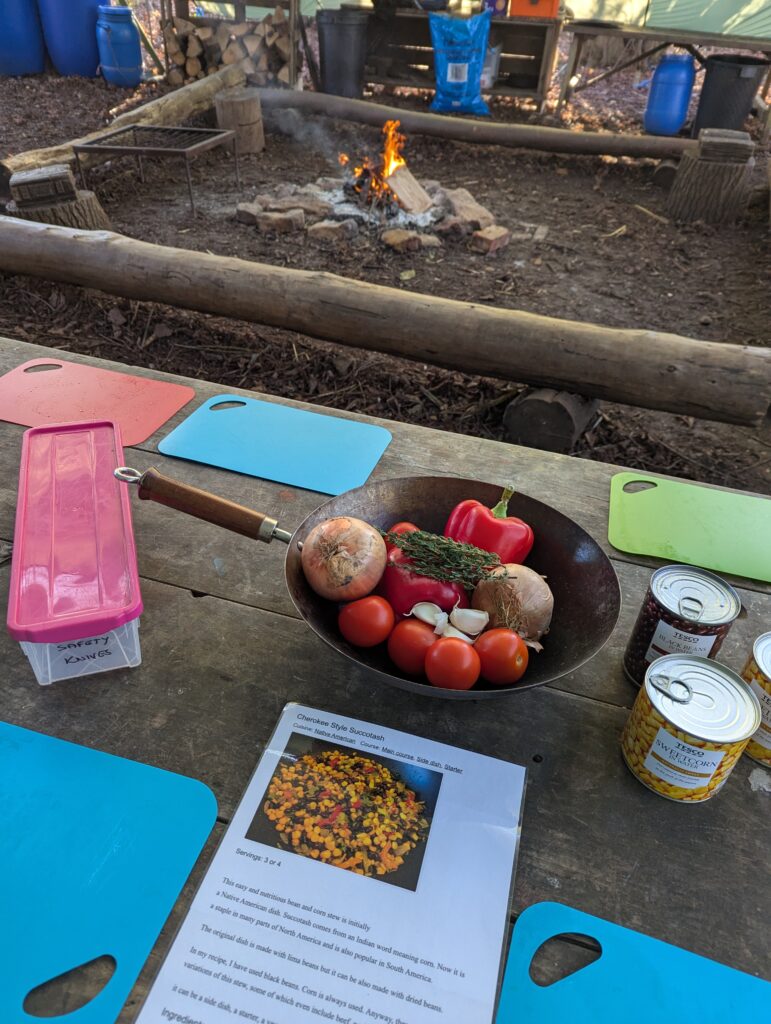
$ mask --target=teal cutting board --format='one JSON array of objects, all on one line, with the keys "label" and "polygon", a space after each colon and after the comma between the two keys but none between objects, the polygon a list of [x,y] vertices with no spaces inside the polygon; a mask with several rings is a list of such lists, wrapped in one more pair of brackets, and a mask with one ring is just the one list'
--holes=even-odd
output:
[{"label": "teal cutting board", "polygon": [[[643,473],[623,472],[613,476],[611,481],[608,538],[611,544],[620,551],[657,557],[672,563],[683,563],[771,583],[771,499],[662,478]],[[635,489],[641,484],[648,485],[646,489]]]},{"label": "teal cutting board", "polygon": [[391,440],[390,432],[379,426],[235,395],[220,395],[205,402],[163,439],[158,447],[163,454],[186,459],[257,477],[323,493],[336,495],[360,486],[366,481]]},{"label": "teal cutting board", "polygon": [[[660,1022],[687,1024],[734,1024],[771,1019],[771,983],[762,980],[642,934],[557,903],[545,902],[526,908],[514,926],[496,1024],[654,1024]],[[602,946],[599,958],[571,975],[544,987],[530,979],[529,968],[535,952],[545,941],[562,934],[577,934],[592,937]],[[711,926],[720,929],[720,921],[716,917]],[[768,970],[769,963],[757,967]]]},{"label": "teal cutting board", "polygon": [[0,1021],[4,1024],[30,1024],[41,1020],[22,1009],[26,996],[41,984],[100,957],[113,957],[116,966],[110,980],[90,1002],[63,1018],[70,1024],[111,1024],[117,1017],[215,822],[217,802],[208,787],[195,780],[0,722]]}]

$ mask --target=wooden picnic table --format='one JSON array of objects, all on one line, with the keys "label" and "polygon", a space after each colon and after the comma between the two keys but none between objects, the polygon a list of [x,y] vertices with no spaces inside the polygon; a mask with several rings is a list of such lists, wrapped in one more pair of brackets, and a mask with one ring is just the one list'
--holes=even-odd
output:
[{"label": "wooden picnic table", "polygon": [[[686,807],[650,793],[628,771],[619,751],[619,735],[637,691],[623,675],[620,658],[656,561],[615,552],[607,543],[608,492],[613,466],[400,423],[384,422],[394,438],[374,473],[379,478],[442,473],[501,483],[513,480],[520,490],[557,507],[587,529],[611,556],[622,587],[623,609],[612,639],[591,663],[551,684],[496,701],[453,702],[425,697],[382,685],[321,642],[297,616],[284,586],[284,545],[263,546],[149,502],[134,503],[134,521],[145,610],[141,621],[142,667],[40,688],[19,646],[2,630],[0,691],[5,721],[203,780],[215,792],[219,805],[218,823],[121,1016],[122,1024],[132,1022],[205,868],[285,704],[290,700],[404,730],[527,766],[528,784],[513,906],[515,914],[536,901],[558,900],[765,978],[771,977],[767,935],[771,906],[767,869],[771,837],[771,772],[743,757],[722,792],[707,804]],[[202,400],[234,389],[188,379],[198,397],[146,442],[127,452],[127,462],[141,469],[154,465],[179,478],[278,517],[280,525],[292,531],[326,496],[159,455],[156,444]],[[0,588],[5,615],[22,427],[0,421]],[[771,626],[771,587],[735,579],[745,610],[722,647],[721,660],[739,670],[755,637]],[[32,358],[52,356],[126,371],[125,366],[0,338],[0,374]],[[74,982],[48,1000],[47,1015],[67,1012],[80,992]],[[180,379],[134,367],[133,373],[163,379]]]}]

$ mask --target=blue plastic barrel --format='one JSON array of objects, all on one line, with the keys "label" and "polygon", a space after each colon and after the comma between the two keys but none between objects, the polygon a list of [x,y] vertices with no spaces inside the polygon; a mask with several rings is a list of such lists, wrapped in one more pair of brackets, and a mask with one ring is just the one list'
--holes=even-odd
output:
[{"label": "blue plastic barrel", "polygon": [[646,132],[659,135],[676,135],[682,128],[686,121],[695,75],[694,58],[689,54],[667,54],[661,60],[654,74],[644,119],[644,127]]},{"label": "blue plastic barrel", "polygon": [[55,68],[62,75],[69,76],[98,77],[99,55],[96,37],[96,23],[98,14],[99,0],[38,0],[46,45]]},{"label": "blue plastic barrel", "polygon": [[43,73],[45,65],[45,49],[36,0],[4,0],[0,7],[2,14],[2,29],[0,33],[0,75],[13,76]]},{"label": "blue plastic barrel", "polygon": [[99,9],[99,16],[97,22],[97,40],[102,74],[107,82],[113,85],[130,88],[134,88],[140,83],[142,75],[142,62],[139,32],[133,20],[131,10],[127,8],[102,5]]}]

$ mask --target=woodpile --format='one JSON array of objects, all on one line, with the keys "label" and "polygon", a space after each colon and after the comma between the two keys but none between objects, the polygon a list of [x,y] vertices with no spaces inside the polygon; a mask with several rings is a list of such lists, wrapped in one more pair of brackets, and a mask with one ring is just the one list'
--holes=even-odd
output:
[{"label": "woodpile", "polygon": [[242,67],[250,84],[261,86],[272,84],[293,85],[294,70],[298,65],[297,44],[293,39],[286,11],[278,6],[260,22],[233,23],[222,21],[211,24],[198,23],[176,17],[164,27],[164,36],[169,63],[168,82],[175,87],[209,76],[229,65],[238,64]]}]

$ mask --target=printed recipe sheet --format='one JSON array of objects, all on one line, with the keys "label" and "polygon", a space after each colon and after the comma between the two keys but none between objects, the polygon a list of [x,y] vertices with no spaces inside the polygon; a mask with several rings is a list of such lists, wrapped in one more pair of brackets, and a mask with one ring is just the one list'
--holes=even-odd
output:
[{"label": "printed recipe sheet", "polygon": [[295,1024],[314,1020],[348,1024],[487,1024],[492,1021],[519,836],[525,774],[523,767],[368,723],[292,704],[286,707],[144,1005],[137,1024]]}]

